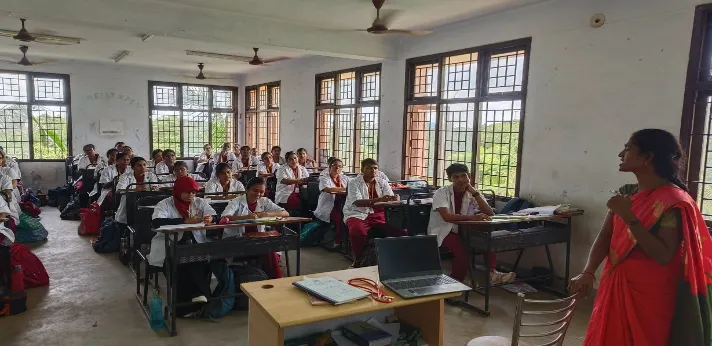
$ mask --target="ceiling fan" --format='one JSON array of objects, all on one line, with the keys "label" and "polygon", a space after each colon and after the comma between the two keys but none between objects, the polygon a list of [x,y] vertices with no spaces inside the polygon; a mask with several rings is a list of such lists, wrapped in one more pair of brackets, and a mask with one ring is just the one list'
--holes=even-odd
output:
[{"label": "ceiling fan", "polygon": [[23,66],[32,66],[49,63],[53,62],[51,61],[35,61],[33,62],[28,59],[26,55],[28,51],[29,47],[24,45],[19,47],[19,48],[22,53],[22,58],[18,61],[6,59],[0,59],[0,62],[17,64]]},{"label": "ceiling fan", "polygon": [[253,48],[255,53],[253,57],[223,54],[197,51],[186,50],[186,55],[195,56],[199,56],[211,58],[223,59],[236,61],[249,63],[251,65],[259,66],[280,61],[292,59],[288,57],[278,57],[267,59],[262,59],[258,56],[258,52],[259,48]]},{"label": "ceiling fan", "polygon": [[26,19],[20,19],[22,24],[20,31],[12,30],[0,29],[0,36],[11,37],[16,40],[24,42],[34,42],[39,43],[60,45],[79,44],[82,39],[77,38],[44,34],[31,34],[25,27],[25,23]]},{"label": "ceiling fan", "polygon": [[372,0],[372,2],[377,11],[377,15],[371,27],[367,29],[357,31],[365,31],[371,34],[389,34],[412,35],[425,35],[430,33],[433,31],[421,30],[410,30],[388,29],[387,24],[390,18],[381,18],[380,11],[382,7],[386,0]]},{"label": "ceiling fan", "polygon": [[199,63],[198,65],[199,71],[198,75],[189,77],[194,78],[200,80],[206,80],[211,79],[209,80],[224,79],[231,79],[233,78],[221,77],[206,76],[203,71],[205,64],[203,63]]}]

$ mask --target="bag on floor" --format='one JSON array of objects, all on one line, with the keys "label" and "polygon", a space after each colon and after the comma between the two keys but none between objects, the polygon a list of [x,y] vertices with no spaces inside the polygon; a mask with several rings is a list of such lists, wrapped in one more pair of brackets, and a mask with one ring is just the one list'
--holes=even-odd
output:
[{"label": "bag on floor", "polygon": [[11,267],[14,268],[19,265],[22,266],[22,270],[24,275],[24,283],[25,289],[47,286],[49,285],[49,277],[45,268],[40,260],[30,249],[23,245],[16,242],[11,245]]},{"label": "bag on floor", "polygon": [[80,208],[80,215],[81,221],[78,227],[78,233],[80,236],[87,235],[94,235],[99,234],[101,227],[101,209],[98,203],[94,202],[87,208]]},{"label": "bag on floor", "polygon": [[367,243],[364,247],[359,258],[356,258],[353,264],[354,268],[358,268],[378,265],[378,256],[376,250],[375,242],[374,238],[370,238],[372,239],[368,239]]},{"label": "bag on floor", "polygon": [[327,229],[326,228],[327,224],[320,220],[313,220],[305,225],[301,228],[300,239],[300,246],[305,246],[305,247],[318,245]]},{"label": "bag on floor", "polygon": [[27,298],[26,291],[14,292],[8,289],[4,290],[0,290],[0,317],[5,316],[10,316],[19,314],[24,312],[27,310],[26,303]]},{"label": "bag on floor", "polygon": [[33,204],[35,203],[29,201],[25,201],[20,204],[21,211],[26,214],[33,217],[39,217],[41,211],[38,205],[39,204]]},{"label": "bag on floor", "polygon": [[80,203],[78,199],[72,199],[61,212],[60,217],[63,220],[74,220],[78,221],[81,219],[80,214]]},{"label": "bag on floor", "polygon": [[[226,262],[222,261],[212,261],[209,268],[218,281],[218,285],[213,291],[211,295],[213,298],[218,297],[232,295],[236,293],[234,274]],[[217,300],[212,300],[205,304],[200,310],[197,315],[198,317],[211,319],[224,317],[227,313],[233,309],[235,302],[235,297],[228,297]]]},{"label": "bag on floor", "polygon": [[[262,270],[250,264],[238,264],[230,267],[234,274],[235,286],[237,290],[242,283],[261,281],[269,279],[268,275]],[[249,299],[246,295],[236,297],[233,309],[245,311],[248,310],[249,304]]]},{"label": "bag on floor", "polygon": [[101,225],[99,236],[92,245],[95,252],[100,253],[105,253],[118,252],[120,247],[120,242],[122,227],[118,222],[112,219],[106,219]]},{"label": "bag on floor", "polygon": [[48,238],[48,232],[39,219],[28,215],[24,213],[20,213],[20,221],[16,228],[15,241],[19,243],[29,243],[43,241]]},{"label": "bag on floor", "polygon": [[70,200],[73,192],[71,185],[67,184],[67,185],[48,190],[47,196],[48,198],[48,205],[50,205],[50,201],[53,201],[51,206],[56,206],[60,212],[63,211],[66,206]]}]

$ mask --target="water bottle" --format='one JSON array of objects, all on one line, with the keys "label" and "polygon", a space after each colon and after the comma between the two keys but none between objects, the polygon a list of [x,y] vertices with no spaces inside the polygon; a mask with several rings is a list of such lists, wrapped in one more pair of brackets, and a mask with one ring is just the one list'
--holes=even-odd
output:
[{"label": "water bottle", "polygon": [[163,311],[163,305],[162,300],[157,289],[154,289],[154,292],[150,302],[150,324],[151,328],[156,329],[163,328],[164,324]]},{"label": "water bottle", "polygon": [[11,275],[11,291],[16,292],[20,292],[24,291],[25,287],[24,286],[24,276],[23,272],[22,267],[21,265],[17,265]]}]

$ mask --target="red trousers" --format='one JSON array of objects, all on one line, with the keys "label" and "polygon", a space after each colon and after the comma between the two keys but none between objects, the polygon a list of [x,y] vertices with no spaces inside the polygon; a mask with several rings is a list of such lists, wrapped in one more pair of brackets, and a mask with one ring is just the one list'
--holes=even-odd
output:
[{"label": "red trousers", "polygon": [[378,226],[383,232],[385,237],[398,237],[407,235],[407,231],[387,224],[384,211],[370,213],[366,219],[362,220],[355,218],[349,218],[346,223],[348,229],[349,237],[354,255],[354,259],[360,258],[360,256],[368,240],[369,231],[375,226]]},{"label": "red trousers", "polygon": [[[464,281],[468,271],[469,263],[468,264],[469,259],[459,235],[451,232],[446,237],[441,244],[450,251],[454,256],[452,263],[452,271],[450,276],[455,279],[462,282]],[[496,268],[496,253],[489,253],[490,265],[490,269],[492,270]]]},{"label": "red trousers", "polygon": [[[259,260],[261,268],[263,269],[270,279],[275,279],[283,277],[280,266],[280,258],[278,252],[271,252],[269,253],[260,255]],[[257,232],[257,228],[253,226],[249,227],[245,227],[245,233]]]}]

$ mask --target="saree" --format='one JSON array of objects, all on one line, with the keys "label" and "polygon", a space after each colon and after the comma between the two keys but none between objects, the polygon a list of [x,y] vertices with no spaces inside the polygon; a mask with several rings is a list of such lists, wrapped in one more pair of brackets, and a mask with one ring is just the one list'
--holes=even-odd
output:
[{"label": "saree", "polygon": [[613,233],[608,255],[585,340],[583,346],[712,346],[711,328],[712,303],[710,299],[712,279],[712,242],[703,217],[692,197],[685,191],[673,186],[665,186],[649,192],[638,193],[631,196],[632,210],[646,229],[658,231],[662,215],[671,212],[679,212],[678,224],[682,233],[682,242],[677,254],[668,264],[660,264],[637,247],[637,241],[624,221],[616,215],[613,221]]}]

